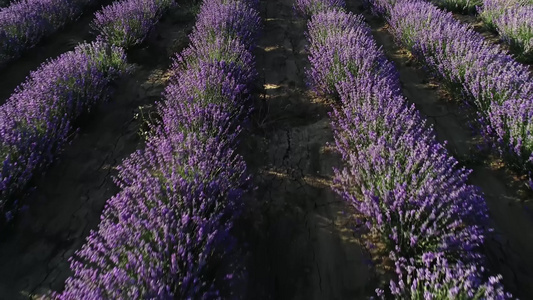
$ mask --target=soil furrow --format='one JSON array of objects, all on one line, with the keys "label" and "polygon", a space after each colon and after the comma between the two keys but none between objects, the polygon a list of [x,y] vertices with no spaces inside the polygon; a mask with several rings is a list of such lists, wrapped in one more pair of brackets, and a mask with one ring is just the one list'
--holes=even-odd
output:
[{"label": "soil furrow", "polygon": [[313,96],[306,87],[304,69],[308,66],[305,33],[306,21],[293,15],[293,1],[287,0],[261,1],[261,13],[264,23],[264,29],[256,52],[258,69],[263,82],[261,101],[257,101],[252,128],[245,135],[241,150],[258,187],[252,198],[258,202],[250,217],[254,230],[248,230],[247,241],[251,244],[248,267],[250,278],[246,299],[362,299],[373,292],[373,276],[361,247],[351,231],[345,228],[349,221],[344,212],[350,209],[331,189],[333,173],[332,167],[342,167],[341,159],[328,145],[334,143],[328,115],[331,105],[327,101]]}]

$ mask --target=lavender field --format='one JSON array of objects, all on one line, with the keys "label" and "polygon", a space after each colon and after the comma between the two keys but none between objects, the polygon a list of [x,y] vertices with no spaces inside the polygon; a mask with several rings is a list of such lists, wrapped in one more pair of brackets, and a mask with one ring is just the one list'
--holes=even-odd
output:
[{"label": "lavender field", "polygon": [[533,13],[531,1],[499,0],[17,0],[0,2],[0,150],[2,161],[0,189],[0,299],[494,299],[533,299]]}]

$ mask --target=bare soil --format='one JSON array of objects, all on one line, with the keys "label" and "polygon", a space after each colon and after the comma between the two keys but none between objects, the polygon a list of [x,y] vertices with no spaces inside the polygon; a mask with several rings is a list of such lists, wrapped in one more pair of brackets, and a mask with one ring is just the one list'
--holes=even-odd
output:
[{"label": "bare soil", "polygon": [[[72,142],[60,156],[58,161],[43,175],[33,181],[34,190],[23,202],[30,207],[18,216],[15,222],[8,231],[1,234],[0,246],[0,299],[12,300],[34,298],[52,291],[62,291],[65,279],[71,274],[68,259],[84,242],[91,229],[96,230],[105,201],[119,191],[112,179],[117,173],[115,168],[130,154],[145,144],[139,133],[139,128],[146,120],[135,117],[141,114],[140,107],[144,107],[143,111],[149,111],[154,102],[159,100],[168,76],[165,72],[169,68],[171,54],[180,51],[188,44],[187,34],[191,31],[194,21],[190,2],[181,2],[182,6],[171,12],[160,22],[145,44],[128,52],[128,59],[135,67],[134,73],[116,83],[115,91],[109,102],[99,106],[89,114],[81,118],[77,124],[80,128]],[[59,35],[53,44],[67,43],[63,36]],[[42,57],[36,57],[34,61],[28,61],[29,66],[38,64]],[[1,91],[6,94],[4,86]]]},{"label": "bare soil", "polygon": [[261,1],[261,12],[264,22],[264,29],[257,52],[257,66],[261,76],[262,91],[253,118],[253,128],[246,134],[241,149],[258,188],[252,197],[257,203],[250,218],[255,221],[246,240],[250,243],[249,275],[251,279],[245,299],[362,299],[373,293],[376,279],[370,264],[369,256],[360,244],[360,238],[350,229],[351,215],[349,206],[331,190],[333,173],[333,167],[340,168],[343,163],[333,149],[334,142],[328,114],[332,105],[326,100],[313,96],[305,84],[305,69],[308,65],[305,35],[306,21],[293,15],[292,0]]}]

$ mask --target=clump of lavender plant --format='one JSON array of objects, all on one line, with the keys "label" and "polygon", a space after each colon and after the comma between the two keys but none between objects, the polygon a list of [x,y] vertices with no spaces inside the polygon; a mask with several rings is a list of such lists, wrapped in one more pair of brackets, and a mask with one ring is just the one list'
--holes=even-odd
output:
[{"label": "clump of lavender plant", "polygon": [[184,132],[195,132],[208,137],[229,135],[231,127],[246,111],[246,105],[249,101],[247,86],[239,82],[240,79],[228,74],[226,70],[227,65],[223,63],[201,62],[197,68],[185,70],[172,79],[173,83],[166,88],[165,93],[167,100],[160,108],[163,123],[166,129],[172,128],[177,131]]},{"label": "clump of lavender plant", "polygon": [[330,11],[314,14],[308,25],[309,53],[309,59],[311,63],[311,68],[306,73],[310,85],[320,94],[333,95],[337,94],[335,85],[347,78],[348,73],[356,74],[359,70],[364,68],[385,74],[393,67],[378,51],[363,51],[359,49],[378,49],[368,34],[370,30],[363,22],[361,17],[357,18],[352,14],[337,10],[328,10]]},{"label": "clump of lavender plant", "polygon": [[174,0],[122,0],[105,7],[101,10],[95,13],[95,19],[91,26],[98,34],[100,39],[104,40],[111,44],[127,48],[142,43],[148,34],[159,20],[165,11],[175,4]]},{"label": "clump of lavender plant", "polygon": [[499,17],[494,20],[494,24],[502,40],[506,43],[510,45],[513,52],[517,53],[519,58],[526,62],[533,62],[533,4],[525,6],[515,6],[506,10]]},{"label": "clump of lavender plant", "polygon": [[418,257],[426,251],[443,251],[451,258],[477,259],[479,255],[472,251],[483,242],[483,224],[486,217],[486,208],[482,197],[477,189],[466,183],[469,171],[458,169],[456,160],[448,154],[445,148],[436,142],[432,130],[428,129],[413,107],[407,107],[397,89],[391,89],[384,79],[365,69],[361,74],[337,85],[343,106],[332,115],[337,147],[348,165],[342,172],[336,172],[336,180],[342,188],[337,191],[365,217],[365,224],[372,234],[381,238],[387,246],[387,251],[393,251],[397,257]]},{"label": "clump of lavender plant", "polygon": [[491,30],[496,31],[496,27],[494,21],[504,13],[508,9],[518,5],[519,2],[515,0],[484,0],[482,5],[477,8],[478,15],[483,22],[486,27]]},{"label": "clump of lavender plant", "polygon": [[260,18],[258,12],[250,3],[242,1],[228,0],[224,1],[218,0],[209,0],[208,5],[203,5],[198,16],[193,32],[190,36],[190,39],[193,44],[208,43],[213,43],[217,38],[236,39],[246,46],[250,50],[255,43],[261,26]]},{"label": "clump of lavender plant", "polygon": [[192,42],[190,46],[179,55],[177,55],[174,61],[173,70],[178,72],[181,70],[199,68],[200,62],[223,62],[226,66],[226,72],[232,74],[235,78],[239,78],[240,82],[247,85],[252,84],[257,76],[253,56],[246,46],[236,39],[224,37],[218,37],[212,42],[200,42],[196,40]]},{"label": "clump of lavender plant", "polygon": [[148,142],[146,149],[133,155],[121,165],[120,174],[122,191],[108,201],[98,231],[92,233],[71,264],[75,274],[67,280],[65,291],[59,299],[137,299],[144,298],[167,299],[222,299],[219,290],[225,278],[231,278],[233,270],[219,277],[222,282],[213,281],[213,275],[221,271],[218,267],[232,250],[234,241],[229,234],[234,218],[238,216],[241,204],[240,199],[243,192],[240,188],[246,181],[244,164],[241,158],[233,154],[229,144],[216,138],[200,139],[193,133],[169,132]]},{"label": "clump of lavender plant", "polygon": [[[396,261],[396,271],[399,276],[399,280],[395,281],[391,280],[390,285],[391,298],[399,300],[404,299],[424,300],[427,299],[442,300],[455,299],[491,299],[498,300],[511,299],[512,295],[505,292],[501,283],[501,275],[489,277],[487,282],[482,281],[484,269],[473,264],[466,265],[461,262],[450,264],[442,253],[437,253],[427,252],[422,255],[423,267],[417,267],[415,263],[411,260],[401,259]],[[385,299],[385,291],[379,290],[377,292],[381,299]]]}]

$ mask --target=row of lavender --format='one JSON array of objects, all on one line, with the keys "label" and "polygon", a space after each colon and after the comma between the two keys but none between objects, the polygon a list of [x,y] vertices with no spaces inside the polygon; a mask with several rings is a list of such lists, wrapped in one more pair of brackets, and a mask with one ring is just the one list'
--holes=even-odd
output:
[{"label": "row of lavender", "polygon": [[127,48],[142,43],[148,34],[166,11],[175,5],[175,0],[124,0],[115,2],[99,11],[95,13],[95,18],[91,26],[98,34],[98,39],[103,39],[114,45],[121,46]]},{"label": "row of lavender", "polygon": [[511,46],[511,51],[517,55],[517,59],[524,62],[529,63],[533,62],[533,1],[529,0],[434,0],[433,2],[439,6],[451,11],[455,11],[465,13],[471,13],[478,12],[480,18],[488,29],[498,33],[501,40]]},{"label": "row of lavender", "polygon": [[[3,162],[0,177],[0,212],[5,212],[8,220],[18,208],[16,200],[24,190],[33,175],[46,169],[54,160],[66,144],[73,129],[73,122],[82,114],[90,111],[93,106],[106,100],[108,95],[110,82],[128,71],[124,49],[115,45],[131,45],[123,41],[141,42],[156,22],[155,15],[168,7],[172,1],[160,0],[146,0],[142,2],[147,6],[141,6],[136,10],[131,9],[132,4],[139,4],[138,0],[123,1],[104,9],[101,14],[101,19],[113,19],[133,30],[125,31],[114,23],[99,22],[103,33],[95,43],[79,45],[75,50],[64,54],[55,59],[46,62],[20,85],[0,109],[0,152]],[[119,32],[123,38],[116,40],[114,32]]]},{"label": "row of lavender", "polygon": [[67,280],[65,291],[55,297],[61,299],[226,299],[235,297],[231,288],[240,276],[241,269],[232,257],[235,252],[235,240],[230,232],[243,207],[242,196],[251,186],[243,159],[234,152],[238,137],[250,111],[250,86],[256,75],[253,56],[250,51],[254,46],[260,23],[259,16],[255,8],[258,3],[252,0],[204,0],[191,39],[191,46],[177,56],[171,70],[172,76],[163,96],[165,101],[158,104],[159,122],[152,125],[145,149],[132,154],[119,168],[118,182],[123,190],[108,200],[97,231],[91,233],[86,243],[70,261],[74,275]]},{"label": "row of lavender", "polygon": [[498,46],[487,41],[479,34],[455,19],[452,14],[443,11],[429,3],[421,1],[399,1],[395,3],[387,0],[370,0],[375,12],[387,14],[391,32],[397,41],[408,49],[436,76],[442,79],[447,86],[476,107],[480,111],[477,127],[489,143],[518,168],[530,174],[533,169],[533,78],[527,66],[518,63]]},{"label": "row of lavender", "polygon": [[484,0],[482,6],[478,7],[479,16],[487,27],[492,30],[497,32],[502,40],[506,43],[510,45],[512,51],[518,55],[518,59],[528,63],[533,63],[533,1],[529,0]]},{"label": "row of lavender", "polygon": [[335,172],[336,191],[356,209],[358,220],[367,230],[369,247],[380,247],[384,255],[388,254],[395,266],[396,280],[391,280],[388,293],[378,288],[378,296],[399,299],[503,299],[509,297],[499,283],[500,277],[491,277],[485,283],[484,258],[478,248],[483,245],[484,229],[487,219],[487,209],[480,191],[466,182],[470,171],[457,167],[458,163],[436,139],[433,131],[420,116],[413,105],[408,105],[401,94],[398,73],[375,43],[368,27],[361,16],[345,12],[343,0],[298,0],[296,6],[297,10],[311,17],[308,26],[310,68],[307,73],[310,85],[320,94],[326,94],[339,99],[341,105],[331,113],[336,145],[348,167]]},{"label": "row of lavender", "polygon": [[11,60],[20,56],[22,52],[34,46],[45,37],[53,33],[66,24],[78,18],[86,8],[99,2],[98,0],[21,0],[11,4],[10,6],[0,9],[0,66]]},{"label": "row of lavender", "polygon": [[[0,66],[18,57],[25,51],[33,47],[45,37],[53,33],[66,24],[78,18],[87,7],[98,4],[99,0],[22,0],[0,10]],[[98,34],[98,39],[102,39],[117,46],[128,47],[141,43],[151,29],[158,21],[166,10],[175,4],[175,0],[124,0],[115,2],[95,13],[95,18],[91,25],[92,29]]]}]

